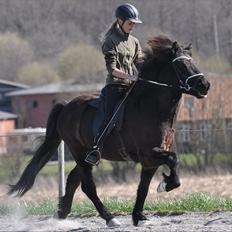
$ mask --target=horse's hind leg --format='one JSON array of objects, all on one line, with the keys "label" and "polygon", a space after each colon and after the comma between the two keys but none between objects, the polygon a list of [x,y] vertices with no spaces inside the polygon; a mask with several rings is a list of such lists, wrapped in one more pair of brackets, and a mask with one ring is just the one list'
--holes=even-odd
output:
[{"label": "horse's hind leg", "polygon": [[71,210],[72,203],[74,195],[74,194],[76,190],[80,184],[81,179],[80,174],[78,167],[79,166],[75,166],[75,167],[70,173],[67,179],[65,194],[64,196],[59,199],[59,201],[58,216],[59,218],[63,219],[67,217]]},{"label": "horse's hind leg", "polygon": [[80,167],[81,175],[81,186],[83,191],[93,203],[95,206],[101,217],[106,220],[107,225],[111,227],[118,226],[119,226],[119,222],[117,222],[116,218],[115,220],[112,214],[108,211],[101,201],[97,195],[95,183],[94,184],[92,173],[92,167],[87,164],[83,164],[83,165],[84,166]]}]

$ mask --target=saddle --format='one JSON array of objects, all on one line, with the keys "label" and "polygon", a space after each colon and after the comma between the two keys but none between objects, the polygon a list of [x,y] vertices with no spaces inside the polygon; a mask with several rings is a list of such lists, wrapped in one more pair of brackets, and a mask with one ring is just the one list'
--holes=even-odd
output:
[{"label": "saddle", "polygon": [[[96,109],[96,113],[94,117],[92,129],[94,137],[98,135],[97,134],[102,125],[103,122],[105,118],[105,110],[104,98],[100,97],[88,101],[88,105],[95,108]],[[114,128],[119,132],[121,129],[123,122],[123,118],[125,106],[123,104],[113,119],[108,129],[107,134],[108,135]],[[118,106],[118,104],[117,103],[115,109],[116,110]]]}]

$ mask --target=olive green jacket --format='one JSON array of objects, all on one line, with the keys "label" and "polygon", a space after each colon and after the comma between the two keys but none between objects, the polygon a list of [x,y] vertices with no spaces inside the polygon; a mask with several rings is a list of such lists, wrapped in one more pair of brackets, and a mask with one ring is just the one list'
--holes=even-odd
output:
[{"label": "olive green jacket", "polygon": [[114,31],[106,38],[102,46],[102,51],[104,55],[107,69],[108,71],[108,75],[106,80],[106,84],[119,83],[124,83],[128,84],[131,83],[127,80],[123,80],[112,75],[113,70],[116,68],[130,75],[136,74],[136,67],[138,67],[138,64],[142,62],[143,55],[140,44],[137,38],[129,34],[125,34],[119,27],[116,27]]}]

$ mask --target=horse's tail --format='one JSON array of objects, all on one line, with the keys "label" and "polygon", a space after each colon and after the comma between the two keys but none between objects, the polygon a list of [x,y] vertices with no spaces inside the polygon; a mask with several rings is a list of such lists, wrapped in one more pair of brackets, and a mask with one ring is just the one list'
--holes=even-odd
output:
[{"label": "horse's tail", "polygon": [[17,196],[22,196],[33,186],[36,176],[38,173],[42,168],[49,160],[55,152],[57,149],[61,141],[61,139],[56,128],[57,128],[57,121],[58,117],[64,106],[64,103],[57,103],[52,109],[48,118],[46,129],[46,133],[44,142],[42,143],[35,153],[33,157],[25,169],[23,173],[18,182],[14,185],[9,185],[9,189],[10,188],[8,193],[9,195],[14,193],[17,192]]}]

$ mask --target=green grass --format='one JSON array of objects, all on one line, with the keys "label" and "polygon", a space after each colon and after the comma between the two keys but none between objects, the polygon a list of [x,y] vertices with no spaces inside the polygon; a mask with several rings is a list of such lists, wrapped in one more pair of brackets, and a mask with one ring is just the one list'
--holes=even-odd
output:
[{"label": "green grass", "polygon": [[[187,166],[189,168],[193,168],[198,166],[200,161],[200,164],[205,164],[204,155],[195,155],[191,153],[187,153],[183,154],[180,154],[179,157],[180,163],[182,166],[183,167]],[[214,154],[213,157],[212,163],[209,164],[211,165],[218,166],[218,167],[232,164],[232,155],[230,154],[220,153],[216,153],[218,154]]]},{"label": "green grass", "polygon": [[[221,210],[228,211],[232,210],[232,198],[225,198],[213,197],[207,194],[203,193],[194,193],[185,197],[181,199],[172,200],[148,201],[145,203],[144,210],[147,213],[154,213],[167,214],[171,213],[194,212],[209,212]],[[29,202],[30,203],[24,202],[22,205],[26,212],[30,215],[53,215],[57,210],[57,201],[49,199],[46,199],[41,202],[37,203]],[[104,199],[103,202],[110,211],[114,214],[129,214],[133,211],[134,201],[128,200],[120,200],[110,198],[112,199]],[[97,215],[97,211],[93,205],[90,201],[85,201],[78,204],[74,204],[72,208],[72,213],[77,215],[84,216],[90,216]],[[6,214],[13,210],[6,206],[0,204],[0,214]]]}]

